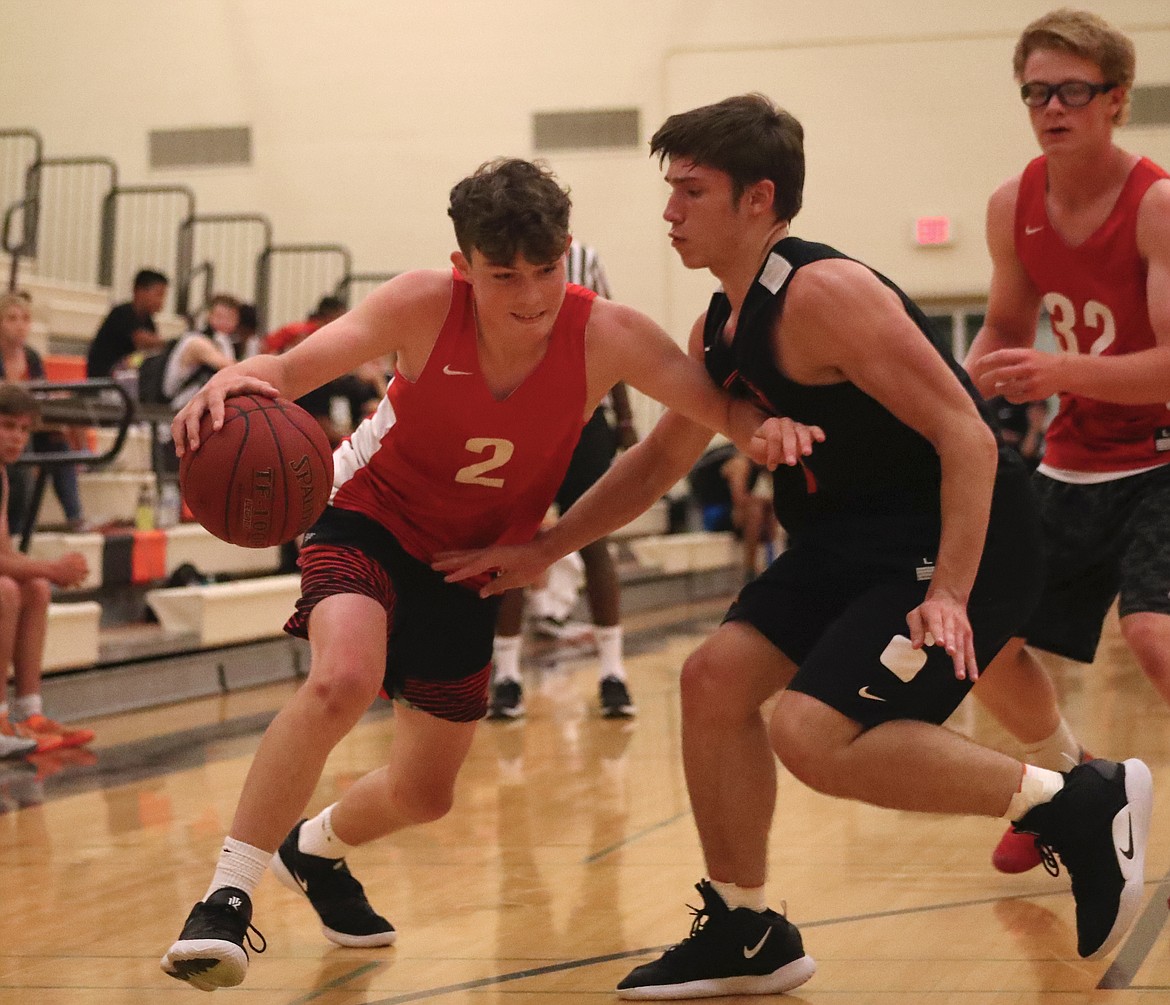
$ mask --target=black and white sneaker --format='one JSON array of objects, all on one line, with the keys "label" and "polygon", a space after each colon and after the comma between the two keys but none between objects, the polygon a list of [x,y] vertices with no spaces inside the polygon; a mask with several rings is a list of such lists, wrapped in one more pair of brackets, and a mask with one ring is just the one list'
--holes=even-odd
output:
[{"label": "black and white sneaker", "polygon": [[630,695],[627,684],[623,679],[615,676],[606,676],[599,682],[599,697],[600,711],[603,718],[630,718],[635,716],[637,710]]},{"label": "black and white sneaker", "polygon": [[[184,925],[179,938],[161,959],[160,966],[169,976],[182,980],[201,990],[213,991],[218,988],[238,986],[244,979],[248,966],[248,955],[244,943],[256,953],[263,953],[267,945],[262,935],[251,925],[252,905],[248,893],[233,887],[224,887],[213,892],[206,900],[194,905]],[[256,934],[260,944],[255,945],[248,930]]]},{"label": "black and white sneaker", "polygon": [[617,995],[623,999],[642,1000],[685,999],[726,995],[779,994],[795,989],[813,976],[817,967],[812,958],[805,954],[799,930],[782,915],[771,910],[759,912],[746,908],[729,909],[714,888],[705,880],[695,886],[703,898],[703,908],[691,908],[695,916],[690,936],[666,951],[659,959],[636,968],[617,986]]},{"label": "black and white sneaker", "polygon": [[1065,786],[1047,803],[1034,807],[1013,825],[1018,831],[1035,834],[1045,866],[1053,875],[1057,875],[1056,854],[1069,873],[1076,906],[1078,953],[1085,958],[1099,958],[1113,949],[1129,929],[1141,905],[1144,877],[1144,863],[1152,806],[1152,775],[1144,762],[1134,758],[1121,763],[1096,758],[1075,767],[1065,775]]},{"label": "black and white sneaker", "polygon": [[487,717],[490,720],[510,720],[522,717],[525,713],[522,685],[518,680],[504,679],[492,685]]},{"label": "black and white sneaker", "polygon": [[322,934],[335,944],[347,947],[378,947],[394,945],[396,937],[395,928],[372,908],[359,881],[351,874],[344,859],[335,859],[302,853],[298,847],[298,837],[305,820],[295,826],[272,858],[271,867],[274,875],[285,886],[306,896],[322,922]]}]

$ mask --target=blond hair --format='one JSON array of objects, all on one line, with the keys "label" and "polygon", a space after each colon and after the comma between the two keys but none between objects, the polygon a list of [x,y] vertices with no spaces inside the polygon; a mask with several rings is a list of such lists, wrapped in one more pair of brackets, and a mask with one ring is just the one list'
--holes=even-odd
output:
[{"label": "blond hair", "polygon": [[1025,63],[1035,50],[1052,49],[1067,52],[1095,63],[1107,82],[1124,89],[1123,103],[1114,118],[1115,125],[1124,125],[1128,118],[1130,109],[1130,90],[1135,77],[1136,57],[1133,43],[1127,36],[1095,14],[1069,8],[1062,8],[1044,15],[1027,26],[1018,40],[1013,57],[1013,68],[1016,78],[1022,82]]}]

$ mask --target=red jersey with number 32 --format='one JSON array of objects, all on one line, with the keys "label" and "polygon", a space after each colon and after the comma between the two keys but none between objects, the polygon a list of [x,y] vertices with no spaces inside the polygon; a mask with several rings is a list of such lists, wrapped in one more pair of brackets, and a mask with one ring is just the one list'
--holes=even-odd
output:
[{"label": "red jersey with number 32", "polygon": [[[1064,352],[1109,356],[1123,355],[1153,348],[1156,343],[1149,317],[1146,289],[1147,268],[1136,247],[1137,206],[1150,186],[1168,174],[1145,157],[1133,167],[1108,218],[1085,242],[1071,248],[1050,225],[1045,202],[1047,184],[1046,157],[1040,156],[1028,164],[1021,178],[1014,225],[1015,246],[1018,258],[1041,297],[1059,347]],[[1170,462],[1170,405],[1125,405],[1105,402],[1074,394],[1061,393],[1058,411],[1047,430],[1044,463],[1049,467],[1082,472],[1103,472],[1133,470]]]},{"label": "red jersey with number 32", "polygon": [[542,361],[509,396],[497,401],[490,392],[479,366],[476,325],[471,286],[454,272],[450,309],[422,372],[414,383],[396,373],[375,413],[361,423],[336,452],[332,505],[366,514],[389,529],[408,553],[427,563],[437,551],[526,541],[535,534],[554,498],[583,427],[586,394],[585,331],[595,293],[569,284]]}]

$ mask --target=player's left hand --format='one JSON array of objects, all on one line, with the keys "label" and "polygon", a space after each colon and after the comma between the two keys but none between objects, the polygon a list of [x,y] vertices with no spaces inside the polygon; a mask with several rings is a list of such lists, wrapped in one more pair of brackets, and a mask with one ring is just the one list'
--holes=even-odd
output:
[{"label": "player's left hand", "polygon": [[1016,404],[1046,399],[1062,390],[1060,374],[1063,359],[1062,354],[1043,352],[1030,348],[1011,348],[993,351],[976,361],[972,369],[972,376],[981,393],[988,397],[1001,396]]},{"label": "player's left hand", "polygon": [[483,598],[503,593],[508,590],[529,585],[538,580],[558,556],[549,557],[540,548],[538,539],[519,545],[497,545],[482,549],[438,552],[430,563],[436,571],[446,573],[445,580],[449,582],[459,582],[489,573],[494,577],[480,589],[479,594]]},{"label": "player's left hand", "polygon": [[966,610],[966,604],[940,591],[927,596],[923,603],[909,612],[906,619],[913,648],[919,649],[928,644],[941,645],[953,659],[956,679],[976,681],[979,674],[973,642],[973,633]]},{"label": "player's left hand", "polygon": [[814,443],[824,442],[826,436],[820,426],[802,424],[784,416],[767,418],[755,431],[749,446],[748,454],[755,463],[765,466],[770,471],[782,464],[794,467],[802,457],[812,454]]}]

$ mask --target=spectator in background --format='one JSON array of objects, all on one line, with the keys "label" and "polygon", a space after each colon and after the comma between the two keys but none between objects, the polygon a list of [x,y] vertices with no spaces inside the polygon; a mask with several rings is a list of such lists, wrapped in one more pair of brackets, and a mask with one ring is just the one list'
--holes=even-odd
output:
[{"label": "spectator in background", "polygon": [[333,296],[326,296],[321,298],[316,308],[304,321],[291,323],[269,333],[265,339],[264,350],[271,353],[282,353],[290,349],[319,328],[346,313],[346,305],[340,298]]},{"label": "spectator in background", "polygon": [[[79,585],[89,572],[84,556],[71,552],[51,561],[33,559],[13,548],[5,513],[9,488],[7,469],[24,451],[40,411],[37,402],[28,392],[14,383],[0,383],[0,496],[4,496],[0,511],[0,671],[5,689],[0,694],[0,757],[17,752],[37,753],[89,743],[95,735],[90,730],[69,730],[43,715],[41,692],[43,654],[52,586],[69,587]],[[11,717],[7,697],[7,679],[10,667],[15,679],[15,696]]]},{"label": "spectator in background", "polygon": [[236,328],[232,336],[235,350],[235,357],[237,361],[252,357],[264,351],[264,340],[258,333],[258,320],[256,308],[250,303],[239,303],[238,308],[238,320]]},{"label": "spectator in background", "polygon": [[109,377],[116,366],[126,357],[138,351],[152,351],[160,347],[162,341],[156,331],[154,316],[162,307],[165,300],[169,281],[163,273],[144,268],[135,276],[132,300],[114,307],[106,317],[90,345],[87,357],[87,377]]},{"label": "spectator in background", "polygon": [[[608,536],[579,549],[585,570],[585,584],[599,657],[598,685],[600,712],[605,718],[629,718],[636,713],[623,664],[623,635],[620,620],[620,584],[616,565],[610,553]],[[557,512],[564,513],[607,471],[619,448],[627,449],[637,442],[627,390],[620,382],[597,408],[584,427],[555,500]],[[524,590],[509,591],[501,602],[493,648],[493,679],[488,718],[506,720],[521,717],[525,712],[519,665],[524,607]],[[573,239],[566,254],[567,281],[593,291],[605,299],[612,299],[607,279],[596,250]],[[535,630],[549,637],[560,637],[563,631],[574,633],[575,627],[559,625],[553,618],[538,618]],[[610,408],[615,416],[612,425],[609,418]]]},{"label": "spectator in background", "polygon": [[731,443],[709,448],[687,475],[691,492],[700,510],[703,529],[712,532],[732,530],[743,542],[743,564],[746,583],[757,577],[759,545],[763,544],[767,548],[773,544],[778,532],[778,524],[769,498],[755,494],[754,490],[762,470]]},{"label": "spectator in background", "polygon": [[[29,298],[22,294],[11,293],[0,296],[0,380],[19,382],[45,379],[43,360],[38,352],[27,344],[31,325],[31,312]],[[52,466],[50,473],[53,486],[71,530],[80,530],[83,520],[76,465]],[[32,474],[30,468],[18,467],[10,471],[6,515],[9,527],[16,533],[23,529],[31,496]],[[42,430],[32,435],[33,450],[37,452],[62,452],[72,448],[66,437],[60,430]]]},{"label": "spectator in background", "polygon": [[178,409],[185,405],[215,372],[237,361],[235,335],[239,321],[240,303],[235,297],[225,294],[217,294],[210,300],[206,325],[202,331],[190,331],[183,335],[168,359],[163,379],[163,393],[174,408]]}]

